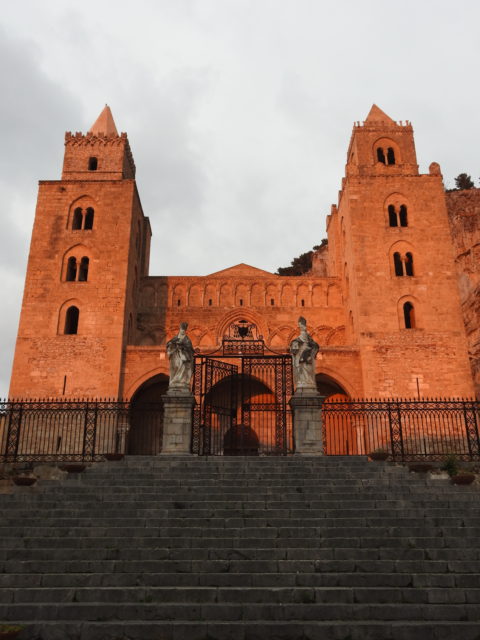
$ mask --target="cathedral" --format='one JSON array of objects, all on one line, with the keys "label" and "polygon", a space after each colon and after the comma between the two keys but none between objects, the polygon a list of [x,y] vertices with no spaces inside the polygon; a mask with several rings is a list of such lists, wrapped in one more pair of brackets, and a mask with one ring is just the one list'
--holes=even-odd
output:
[{"label": "cathedral", "polygon": [[177,332],[181,322],[188,321],[188,334],[198,355],[216,353],[226,337],[248,336],[262,340],[269,352],[285,354],[296,333],[299,315],[307,320],[309,333],[320,346],[316,359],[316,382],[321,395],[357,398],[384,398],[473,397],[480,386],[480,340],[478,316],[480,190],[446,193],[439,164],[432,162],[426,175],[419,173],[411,123],[394,121],[374,104],[365,121],[354,123],[341,189],[327,219],[328,242],[314,252],[311,270],[300,276],[281,276],[241,263],[207,275],[166,276],[149,274],[150,223],[142,208],[135,180],[135,165],[126,133],[119,134],[108,105],[86,134],[66,132],[62,179],[40,181],[38,198],[10,389],[10,398],[123,398],[140,403],[161,397],[168,385],[167,343]]}]

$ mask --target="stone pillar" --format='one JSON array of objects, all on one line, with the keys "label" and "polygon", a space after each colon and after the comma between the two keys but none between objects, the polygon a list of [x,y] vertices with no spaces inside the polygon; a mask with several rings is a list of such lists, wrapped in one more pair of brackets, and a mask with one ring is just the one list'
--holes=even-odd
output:
[{"label": "stone pillar", "polygon": [[164,414],[163,437],[162,455],[183,455],[191,453],[192,421],[192,411],[195,401],[193,395],[188,391],[177,391],[170,389],[162,398],[164,405]]},{"label": "stone pillar", "polygon": [[292,408],[295,440],[295,453],[303,455],[323,455],[321,407],[325,397],[320,395],[316,390],[299,388],[289,401]]}]

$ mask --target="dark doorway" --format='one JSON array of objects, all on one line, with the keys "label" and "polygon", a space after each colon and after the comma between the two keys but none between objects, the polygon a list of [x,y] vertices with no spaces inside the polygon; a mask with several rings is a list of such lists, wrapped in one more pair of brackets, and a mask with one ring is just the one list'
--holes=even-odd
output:
[{"label": "dark doorway", "polygon": [[132,399],[130,413],[130,428],[127,443],[127,453],[135,455],[157,455],[162,451],[164,406],[162,399],[168,388],[168,376],[160,374],[146,381],[137,391]]},{"label": "dark doorway", "polygon": [[[242,355],[222,355],[218,359],[207,356],[197,356],[195,364],[194,389],[196,404],[194,411],[192,451],[199,455],[284,455],[293,452],[293,433],[291,412],[288,402],[293,392],[291,357],[283,354],[270,355],[260,354]],[[231,343],[228,347],[231,354],[232,348]]]}]

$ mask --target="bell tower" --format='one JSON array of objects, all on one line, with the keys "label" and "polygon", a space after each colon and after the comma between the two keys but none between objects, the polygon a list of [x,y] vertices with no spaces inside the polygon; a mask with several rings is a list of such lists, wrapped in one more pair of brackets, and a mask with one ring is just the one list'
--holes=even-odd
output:
[{"label": "bell tower", "polygon": [[428,174],[419,174],[412,127],[409,122],[396,123],[374,104],[365,121],[355,123],[347,155],[346,173],[339,196],[338,209],[334,208],[330,223],[340,247],[336,267],[343,280],[344,299],[351,340],[360,347],[365,397],[374,397],[380,393],[383,397],[469,396],[473,394],[448,221],[444,188],[439,165],[432,163]]},{"label": "bell tower", "polygon": [[127,136],[118,133],[109,106],[105,107],[87,134],[67,132],[65,136],[65,153],[61,180],[45,180],[40,183],[10,389],[10,397],[44,398],[49,397],[117,397],[122,394],[121,368],[124,350],[132,334],[135,301],[139,278],[147,272],[150,231],[149,222],[143,213],[135,182],[135,167]]}]

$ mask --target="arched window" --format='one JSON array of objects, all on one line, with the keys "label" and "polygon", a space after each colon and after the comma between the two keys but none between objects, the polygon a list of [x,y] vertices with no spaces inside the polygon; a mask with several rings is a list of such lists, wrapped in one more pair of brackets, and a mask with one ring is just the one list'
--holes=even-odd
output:
[{"label": "arched window", "polygon": [[305,300],[303,299],[301,299],[301,306],[304,307],[305,305]]},{"label": "arched window", "polygon": [[66,281],[74,281],[76,280],[77,272],[77,262],[75,257],[71,257],[68,259],[67,266],[66,277]]},{"label": "arched window", "polygon": [[96,171],[98,166],[98,161],[97,157],[90,157],[88,163],[88,170],[91,171]]},{"label": "arched window", "polygon": [[378,147],[377,150],[377,161],[382,163],[386,165],[386,161],[384,151],[382,147]]},{"label": "arched window", "polygon": [[413,304],[410,302],[405,302],[403,306],[404,320],[405,328],[408,329],[415,328],[415,313]]},{"label": "arched window", "polygon": [[406,227],[408,226],[407,219],[407,209],[406,205],[401,205],[400,208],[400,226],[402,227]]},{"label": "arched window", "polygon": [[85,230],[89,230],[93,229],[94,215],[94,210],[92,207],[88,207],[86,211],[85,220],[85,224],[84,228]]},{"label": "arched window", "polygon": [[274,306],[275,302],[273,298],[271,298],[270,302],[271,306]]},{"label": "arched window", "polygon": [[212,299],[209,299],[208,301],[208,305],[211,306],[212,306]]},{"label": "arched window", "polygon": [[406,256],[405,263],[405,267],[406,275],[408,276],[412,276],[414,275],[413,264],[413,257],[411,253],[407,251]]},{"label": "arched window", "polygon": [[239,299],[239,305],[242,306],[243,306],[243,299]]},{"label": "arched window", "polygon": [[80,264],[78,280],[81,281],[87,281],[88,277],[89,259],[89,258],[84,256],[81,260]]},{"label": "arched window", "polygon": [[72,306],[67,309],[65,317],[65,321],[64,334],[68,335],[72,335],[77,334],[78,330],[79,314],[79,310],[76,306]]},{"label": "arched window", "polygon": [[398,276],[403,276],[403,266],[402,259],[400,253],[396,252],[395,252],[393,257],[394,259],[394,263],[395,275]]},{"label": "arched window", "polygon": [[397,215],[394,205],[392,205],[392,204],[388,206],[389,222],[389,226],[392,227],[396,227],[398,226],[398,222]]},{"label": "arched window", "polygon": [[395,163],[395,153],[393,148],[391,147],[390,146],[387,150],[387,164],[390,165],[394,165]]},{"label": "arched window", "polygon": [[74,211],[73,219],[72,224],[72,230],[78,230],[82,229],[83,217],[82,209],[78,206]]}]

